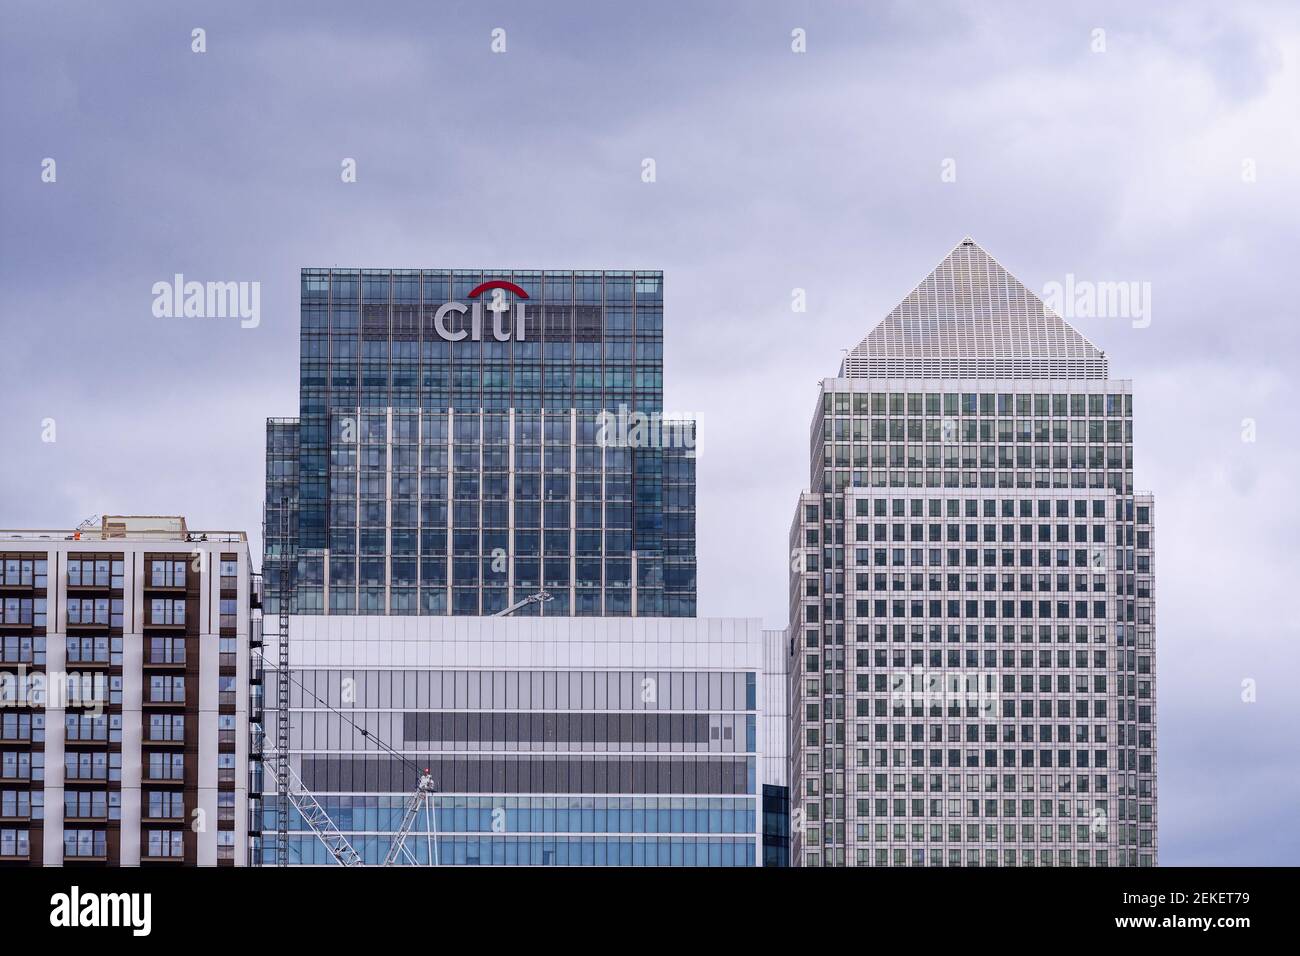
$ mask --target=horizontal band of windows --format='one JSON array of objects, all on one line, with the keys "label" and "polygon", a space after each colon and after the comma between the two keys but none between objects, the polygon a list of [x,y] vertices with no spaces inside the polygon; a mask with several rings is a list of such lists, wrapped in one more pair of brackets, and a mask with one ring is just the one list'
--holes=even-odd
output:
[{"label": "horizontal band of windows", "polygon": [[403,714],[403,738],[409,744],[469,742],[523,744],[529,749],[541,749],[542,744],[551,749],[571,749],[561,744],[596,745],[634,743],[698,745],[707,748],[711,742],[720,742],[725,750],[735,750],[749,723],[751,737],[754,717],[746,715],[566,713],[544,714],[516,713],[409,713]]},{"label": "horizontal band of windows", "polygon": [[[688,838],[649,837],[637,838],[609,837],[594,838],[564,837],[440,837],[435,841],[414,835],[404,844],[414,854],[417,865],[482,865],[579,866],[754,866],[756,857],[755,838],[715,837]],[[327,865],[335,862],[315,835],[289,837],[289,864],[294,865]],[[379,865],[386,856],[391,841],[381,837],[364,837],[353,843],[366,865]],[[264,866],[275,864],[275,843],[267,840],[261,849]],[[436,859],[431,859],[430,844],[437,844]]]},{"label": "horizontal band of windows", "polygon": [[[754,798],[511,797],[498,795],[487,797],[438,795],[435,799],[437,817],[436,828],[440,833],[532,834],[537,833],[598,833],[753,834],[756,824]],[[344,832],[391,833],[399,830],[410,796],[370,797],[341,795],[320,797],[321,807]],[[269,794],[263,804],[263,833],[276,829],[275,797]],[[290,831],[309,830],[299,813],[291,807],[288,825]],[[424,832],[426,823],[423,814],[415,821],[413,833]]]},{"label": "horizontal band of windows", "polygon": [[425,765],[440,790],[461,793],[549,793],[738,795],[755,793],[755,758],[682,755],[670,757],[502,756],[498,757],[414,756],[408,762],[389,757],[303,757],[301,776],[306,787],[315,792],[402,792],[410,789],[414,762]]},{"label": "horizontal band of windows", "polygon": [[622,671],[464,670],[304,669],[298,672],[299,685],[291,688],[290,707],[315,707],[320,699],[330,706],[437,709],[489,708],[494,709],[694,711],[711,710],[728,711],[756,709],[757,675],[751,671]]}]

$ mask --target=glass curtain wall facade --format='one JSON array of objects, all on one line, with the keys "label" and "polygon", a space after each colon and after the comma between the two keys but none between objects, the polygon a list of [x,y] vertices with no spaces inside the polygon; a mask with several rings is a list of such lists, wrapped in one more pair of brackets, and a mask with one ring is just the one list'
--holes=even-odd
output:
[{"label": "glass curtain wall facade", "polygon": [[[785,820],[783,768],[769,766],[769,758],[784,752],[784,739],[768,740],[766,714],[784,712],[784,682],[764,681],[764,639],[759,621],[744,619],[641,620],[504,618],[452,619],[292,617],[291,645],[295,663],[290,739],[291,765],[366,865],[379,865],[390,849],[421,771],[427,770],[436,786],[432,812],[416,816],[400,865],[641,866],[781,866]],[[289,820],[289,864],[334,865],[329,852],[295,809]],[[276,795],[264,797],[263,829],[274,832]],[[264,864],[274,863],[273,840],[262,843]],[[379,749],[380,740],[400,755]]]},{"label": "glass curtain wall facade", "polygon": [[791,530],[791,776],[795,865],[944,866],[1152,866],[1157,862],[1153,498],[1133,488],[1133,405],[1130,382],[1109,379],[1104,355],[1057,317],[975,244],[967,239],[847,358],[840,378],[825,380],[812,425],[811,491],[802,494]]},{"label": "glass curtain wall facade", "polygon": [[[662,415],[663,274],[656,272],[519,272],[306,269],[301,276],[301,379],[299,420],[270,420],[267,433],[266,567],[269,612],[274,612],[283,568],[293,568],[295,614],[492,614],[544,586],[554,597],[540,612],[548,615],[693,616],[695,612],[694,459],[689,447],[616,447],[601,439],[601,412]],[[503,310],[508,317],[502,336],[492,322]],[[443,310],[448,303],[462,303],[464,312]],[[493,284],[492,297],[476,290]]]}]

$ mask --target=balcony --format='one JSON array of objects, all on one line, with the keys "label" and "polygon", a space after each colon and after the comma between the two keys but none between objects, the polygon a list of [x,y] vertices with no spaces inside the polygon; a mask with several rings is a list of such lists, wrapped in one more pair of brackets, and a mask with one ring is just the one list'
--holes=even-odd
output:
[{"label": "balcony", "polygon": [[144,669],[157,670],[171,668],[183,668],[187,662],[183,653],[179,655],[163,655],[158,658],[152,659],[147,659],[142,662]]},{"label": "balcony", "polygon": [[172,787],[170,786],[184,787],[186,782],[183,775],[180,777],[154,777],[146,775],[142,778],[141,783],[150,787]]},{"label": "balcony", "polygon": [[81,814],[70,814],[65,811],[63,819],[65,823],[90,824],[100,824],[107,823],[109,819],[107,809],[103,813]]},{"label": "balcony", "polygon": [[[186,691],[183,683],[165,683],[158,685],[151,683],[146,690],[146,695],[143,701],[145,707],[183,707],[186,702]],[[151,682],[161,679],[155,676],[151,678]],[[170,678],[163,677],[161,681],[170,681]]]},{"label": "balcony", "polygon": [[176,616],[170,616],[159,619],[154,619],[152,615],[144,622],[144,626],[150,629],[184,631],[185,627],[185,619],[183,614]]},{"label": "balcony", "polygon": [[106,658],[86,658],[76,657],[69,655],[67,659],[67,663],[68,667],[74,667],[78,670],[96,670],[109,668],[111,662]]},{"label": "balcony", "polygon": [[107,579],[100,583],[96,583],[92,581],[81,581],[74,583],[70,581],[67,586],[67,594],[79,596],[88,595],[116,590],[121,592],[123,584],[110,585]]},{"label": "balcony", "polygon": [[178,853],[173,853],[167,848],[148,849],[142,854],[141,859],[144,862],[155,863],[161,863],[182,864],[184,860],[183,850]]},{"label": "balcony", "polygon": [[104,830],[64,830],[64,863],[107,861],[106,835]]}]

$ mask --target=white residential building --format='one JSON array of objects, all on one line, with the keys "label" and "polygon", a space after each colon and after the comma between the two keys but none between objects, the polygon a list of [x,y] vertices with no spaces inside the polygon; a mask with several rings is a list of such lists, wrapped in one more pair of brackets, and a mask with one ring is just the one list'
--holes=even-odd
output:
[{"label": "white residential building", "polygon": [[244,533],[190,532],[180,517],[105,517],[98,525],[70,531],[0,531],[0,865],[244,865],[248,861],[249,645],[257,639],[256,595]]}]

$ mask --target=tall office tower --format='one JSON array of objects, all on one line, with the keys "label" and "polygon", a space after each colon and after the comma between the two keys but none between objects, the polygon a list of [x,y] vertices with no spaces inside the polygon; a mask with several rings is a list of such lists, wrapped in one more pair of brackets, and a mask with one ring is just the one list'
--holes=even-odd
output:
[{"label": "tall office tower", "polygon": [[188,532],[183,517],[105,517],[98,525],[59,531],[0,531],[0,864],[112,866],[247,865],[250,827],[249,744],[250,682],[259,679],[250,666],[249,648],[259,637],[258,596],[243,532]]},{"label": "tall office tower", "polygon": [[301,276],[301,417],[268,421],[265,520],[268,611],[275,610],[282,572],[293,570],[294,614],[478,615],[495,613],[544,587],[554,598],[540,611],[548,615],[694,616],[696,607],[693,422],[662,426],[662,274],[657,272],[551,272],[305,269]]},{"label": "tall office tower", "polygon": [[958,245],[911,294],[845,357],[839,377],[824,380],[811,428],[811,490],[801,495],[791,531],[791,747],[792,851],[796,865],[947,866],[1151,866],[1157,862],[1152,497],[1133,490],[1132,383],[1108,378],[1107,358],[968,238]]}]

